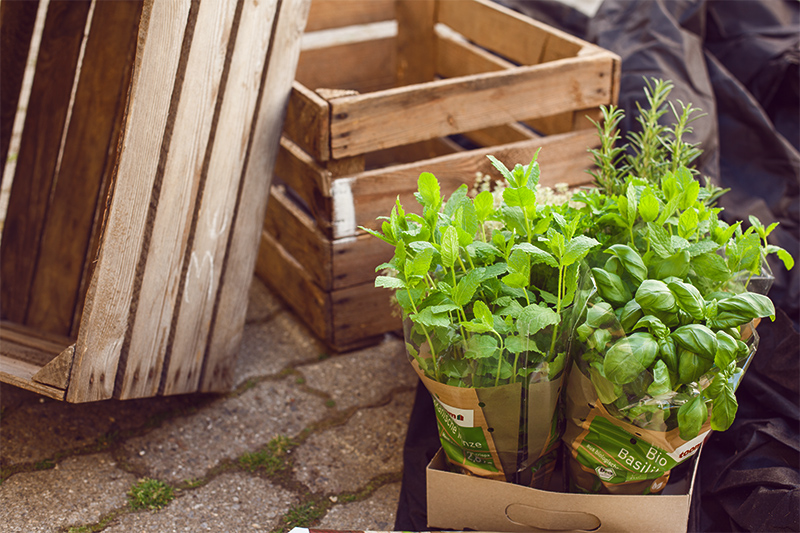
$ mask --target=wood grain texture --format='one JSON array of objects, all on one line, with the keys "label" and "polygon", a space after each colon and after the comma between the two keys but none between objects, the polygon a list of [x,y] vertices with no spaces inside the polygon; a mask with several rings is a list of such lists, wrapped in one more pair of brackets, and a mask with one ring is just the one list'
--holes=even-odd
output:
[{"label": "wood grain texture", "polygon": [[297,0],[280,2],[277,25],[274,32],[263,90],[261,94],[236,214],[234,219],[230,244],[225,260],[213,322],[214,326],[206,356],[201,387],[203,391],[227,390],[233,384],[233,370],[245,319],[249,286],[253,276],[262,229],[270,184],[281,135],[282,126],[300,51],[300,40],[307,18],[310,0]]},{"label": "wood grain texture", "polygon": [[465,76],[514,68],[517,66],[467,41],[450,36],[439,34],[436,43],[436,73],[445,78]]},{"label": "wood grain texture", "polygon": [[329,107],[326,101],[312,90],[295,81],[292,87],[286,113],[283,132],[285,136],[318,161],[326,161],[329,157],[329,145],[330,127]]},{"label": "wood grain texture", "polygon": [[0,48],[3,52],[0,56],[0,111],[0,184],[2,181],[14,122],[18,107],[18,103],[39,4],[39,0],[32,0],[25,2],[0,2]]},{"label": "wood grain texture", "polygon": [[66,391],[69,382],[69,378],[74,358],[75,347],[74,344],[69,346],[32,376],[33,381],[54,387]]},{"label": "wood grain texture", "polygon": [[[158,198],[158,204],[148,245],[146,261],[133,324],[121,388],[117,393],[121,399],[155,396],[158,391],[180,285],[183,263],[202,176],[202,172],[225,62],[237,0],[201,1],[198,9],[180,94],[173,96],[179,100]],[[197,377],[203,353],[184,349],[172,350],[172,364],[185,366],[190,380]],[[209,289],[202,290],[203,294],[197,294],[193,285],[185,284],[184,299],[204,298]]]},{"label": "wood grain texture", "polygon": [[6,218],[3,229],[0,263],[2,317],[15,322],[24,323],[28,307],[32,282],[39,251],[44,223],[51,196],[63,132],[70,105],[70,97],[85,25],[90,3],[86,1],[54,2],[49,5],[37,61]]},{"label": "wood grain texture", "polygon": [[129,321],[137,266],[142,247],[151,197],[171,101],[173,84],[164,80],[175,80],[190,4],[188,0],[176,2],[160,2],[149,0],[143,6],[142,23],[139,29],[138,46],[129,95],[129,102],[112,198],[96,267],[88,291],[77,342],[75,360],[71,380],[77,386],[68,389],[68,402],[82,402],[110,398],[113,394],[116,372]]},{"label": "wood grain texture", "polygon": [[196,229],[187,259],[181,297],[169,363],[163,384],[163,394],[175,394],[197,390],[201,375],[224,258],[233,223],[238,191],[246,156],[247,143],[252,129],[262,73],[265,67],[277,1],[244,2],[238,28],[208,168],[202,199],[195,224]]},{"label": "wood grain texture", "polygon": [[108,190],[131,71],[130,55],[136,43],[136,32],[140,15],[141,3],[137,1],[120,1],[115,3],[100,2],[96,4],[86,45],[60,164],[56,172],[53,194],[46,216],[41,241],[41,249],[33,274],[31,295],[25,323],[42,330],[70,336],[77,304],[81,296],[82,279],[88,269],[85,263],[93,259],[90,248],[97,209],[101,209]]},{"label": "wood grain texture", "polygon": [[394,64],[397,47],[396,37],[386,37],[372,40],[336,45],[322,48],[305,50],[301,53],[298,65],[296,80],[312,91],[319,88],[348,89],[356,90],[363,93],[386,89],[395,86],[396,76]]},{"label": "wood grain texture", "polygon": [[364,95],[331,99],[331,156],[337,158],[436,137],[550,115],[565,111],[601,105],[610,101],[612,60],[606,56],[568,59],[540,65],[439,81]]},{"label": "wood grain texture", "polygon": [[397,40],[397,54],[396,61],[397,85],[401,86],[434,81],[436,72],[436,35],[434,31],[435,20],[436,0],[396,0],[395,9],[398,27]]},{"label": "wood grain texture", "polygon": [[305,31],[309,32],[332,28],[361,24],[365,24],[394,19],[395,10],[394,0],[314,0],[311,5],[308,16]]},{"label": "wood grain texture", "polygon": [[13,346],[4,346],[2,352],[0,352],[0,382],[7,383],[36,393],[44,396],[59,400],[65,399],[65,391],[54,387],[39,383],[33,380],[33,376],[41,369],[41,366],[16,359],[5,355],[6,349],[13,350]]}]

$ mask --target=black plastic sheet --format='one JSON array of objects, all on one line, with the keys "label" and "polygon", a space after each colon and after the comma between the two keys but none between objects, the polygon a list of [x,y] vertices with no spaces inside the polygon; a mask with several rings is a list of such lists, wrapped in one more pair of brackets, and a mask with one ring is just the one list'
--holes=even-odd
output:
[{"label": "black plastic sheet", "polygon": [[[622,135],[636,126],[633,117],[637,102],[643,99],[644,78],[670,79],[676,85],[669,97],[702,109],[708,116],[695,122],[690,142],[698,142],[703,151],[697,167],[717,185],[731,190],[719,201],[729,222],[755,215],[765,224],[780,222],[769,241],[788,250],[797,262],[800,250],[800,1],[784,0],[605,0],[592,18],[555,1],[498,0],[502,4],[617,53],[622,58],[619,103],[628,115],[621,125]],[[800,264],[788,273],[779,261],[769,260],[776,281],[769,294],[779,311],[775,323],[765,319],[758,328],[761,345],[738,391],[739,410],[733,426],[726,432],[714,433],[704,447],[688,525],[689,531],[800,531]],[[395,530],[427,530],[425,499],[425,466],[439,447],[431,399],[421,386],[410,422],[404,453],[404,472]]]}]

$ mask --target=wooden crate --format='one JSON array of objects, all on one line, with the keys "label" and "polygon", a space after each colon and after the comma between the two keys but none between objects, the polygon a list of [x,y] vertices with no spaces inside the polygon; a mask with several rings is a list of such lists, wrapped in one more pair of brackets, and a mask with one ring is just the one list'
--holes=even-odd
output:
[{"label": "wooden crate", "polygon": [[256,271],[332,349],[342,351],[363,345],[401,326],[390,305],[390,291],[373,288],[374,267],[392,257],[391,247],[359,230],[358,226],[377,227],[376,217],[388,214],[398,196],[408,210],[417,205],[412,196],[420,172],[434,172],[447,195],[464,182],[472,186],[477,171],[499,178],[486,157],[490,153],[508,164],[528,163],[538,148],[544,186],[564,182],[574,186],[588,182],[589,147],[597,144],[596,133],[587,116],[600,119],[599,106],[617,102],[619,59],[616,55],[486,0],[313,0],[277,161]]},{"label": "wooden crate", "polygon": [[3,140],[12,130],[7,121],[15,120],[16,138],[3,143],[3,199],[0,262],[2,306],[0,380],[71,402],[227,390],[231,385],[275,157],[309,6],[309,1],[175,0],[99,2],[1,2],[0,24],[3,48]]}]

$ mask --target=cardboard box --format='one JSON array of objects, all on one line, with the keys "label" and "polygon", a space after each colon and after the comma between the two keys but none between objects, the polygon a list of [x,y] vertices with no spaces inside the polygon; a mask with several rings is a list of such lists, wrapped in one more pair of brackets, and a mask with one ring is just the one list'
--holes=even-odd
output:
[{"label": "cardboard box", "polygon": [[662,495],[633,496],[629,495],[579,494],[544,491],[508,483],[484,479],[447,471],[446,458],[441,448],[427,467],[427,496],[428,526],[460,530],[467,529],[482,531],[536,531],[661,532],[686,532],[694,481],[697,474],[698,457],[694,458],[691,475],[676,483],[671,483]]}]

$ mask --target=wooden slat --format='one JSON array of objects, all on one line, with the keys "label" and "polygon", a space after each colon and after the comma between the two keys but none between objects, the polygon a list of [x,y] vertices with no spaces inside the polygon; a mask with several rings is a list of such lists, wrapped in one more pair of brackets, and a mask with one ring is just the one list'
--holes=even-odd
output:
[{"label": "wooden slat", "polygon": [[356,90],[363,93],[386,89],[394,86],[396,81],[395,65],[396,45],[396,37],[387,37],[378,39],[302,51],[297,69],[296,80],[311,90],[320,88],[349,89]]},{"label": "wooden slat", "polygon": [[481,146],[494,146],[522,141],[540,137],[532,131],[521,124],[517,123],[516,123],[462,133],[464,136],[477,144]]},{"label": "wooden slat", "polygon": [[0,2],[0,48],[3,52],[0,56],[0,111],[0,184],[4,171],[14,122],[18,107],[18,103],[30,47],[39,4],[38,0],[23,2]]},{"label": "wooden slat", "polygon": [[36,373],[32,378],[36,382],[51,386],[66,391],[68,384],[74,358],[75,347],[74,344],[64,349],[61,353],[49,362]]},{"label": "wooden slat", "polygon": [[176,323],[170,358],[162,389],[163,394],[175,394],[197,390],[204,360],[223,261],[231,230],[248,142],[252,128],[260,88],[261,74],[265,67],[273,23],[277,10],[275,0],[256,3],[247,2],[243,5],[221,107],[201,203],[195,224],[196,229],[184,275],[181,300]]},{"label": "wooden slat", "polygon": [[[120,387],[116,394],[123,399],[155,396],[158,391],[180,284],[183,263],[202,176],[204,161],[222,77],[237,1],[233,0],[206,0],[199,4],[194,24],[193,35],[181,88],[176,112],[163,175],[159,187],[158,206],[153,223],[132,330]],[[189,380],[196,380],[204,351],[172,350],[171,364],[184,365]],[[184,299],[201,296],[194,291],[194,285],[187,284]],[[202,230],[215,232],[219,229],[202,226]],[[213,195],[219,192],[211,185],[209,194]],[[189,265],[190,270],[196,258],[194,254]]]},{"label": "wooden slat", "polygon": [[394,18],[394,0],[314,0],[311,6],[305,31],[309,32],[332,28],[390,20]]},{"label": "wooden slat", "polygon": [[68,402],[82,402],[110,398],[113,394],[116,372],[129,321],[130,305],[134,295],[136,271],[145,234],[148,213],[172,97],[172,84],[164,80],[175,80],[190,4],[188,0],[177,2],[161,2],[149,0],[143,5],[142,20],[139,30],[137,55],[132,78],[128,107],[114,188],[101,247],[83,313],[77,342],[72,382],[81,384],[68,390]]},{"label": "wooden slat", "polygon": [[373,283],[376,275],[375,267],[390,260],[393,256],[394,250],[390,245],[368,234],[361,234],[355,237],[339,239],[332,242],[333,256],[332,268],[333,290],[339,290],[367,283]]},{"label": "wooden slat", "polygon": [[390,331],[402,330],[402,321],[399,315],[399,311],[393,308],[391,301],[392,296],[391,291],[381,288],[376,288],[373,282],[359,285],[336,291],[331,295],[333,314],[333,338],[332,343],[339,351],[345,351],[361,344],[371,337],[378,336]]},{"label": "wooden slat", "polygon": [[135,47],[141,5],[140,1],[121,1],[113,3],[98,2],[93,11],[90,33],[87,40],[60,165],[56,175],[52,200],[46,214],[41,243],[41,251],[34,270],[30,300],[25,323],[42,330],[70,336],[76,306],[81,295],[82,278],[86,270],[85,262],[93,259],[90,248],[96,211],[106,197],[113,165],[131,70],[130,57]]},{"label": "wooden slat", "polygon": [[333,261],[331,254],[331,241],[327,239],[317,227],[313,218],[308,215],[289,198],[285,194],[284,187],[273,185],[271,189],[265,220],[264,229],[286,252],[294,257],[304,268],[311,280],[323,290],[330,291],[333,287],[332,271]]},{"label": "wooden slat", "polygon": [[541,184],[549,186],[562,181],[573,186],[590,182],[591,177],[583,171],[591,166],[591,158],[586,149],[597,145],[596,132],[589,130],[574,132],[440,157],[435,159],[368,172],[351,178],[350,191],[354,205],[350,208],[356,213],[354,224],[349,228],[340,227],[342,232],[335,236],[339,238],[355,235],[357,226],[377,228],[376,218],[389,212],[397,196],[408,212],[418,205],[412,194],[416,189],[416,179],[422,171],[432,172],[440,180],[443,194],[449,194],[463,183],[472,186],[476,171],[497,176],[486,156],[490,153],[508,165],[519,163],[527,164],[537,149],[541,147],[539,158],[541,169]]},{"label": "wooden slat", "polygon": [[40,247],[42,230],[48,207],[61,145],[62,134],[69,107],[75,72],[90,3],[86,1],[54,2],[49,5],[37,61],[8,208],[4,225],[0,258],[0,276],[3,280],[0,292],[2,303],[2,318],[23,324],[27,313],[33,274]]},{"label": "wooden slat", "polygon": [[364,95],[348,96],[331,100],[331,155],[337,158],[436,137],[550,115],[564,111],[589,107],[610,102],[612,60],[609,56],[567,59],[540,65],[434,82]]},{"label": "wooden slat", "polygon": [[60,353],[74,341],[70,338],[54,334],[13,323],[3,321],[0,325],[0,341],[4,342],[12,342],[18,345],[25,346],[35,349],[39,353],[44,354],[42,359],[33,360],[29,362],[40,364],[44,364],[49,361],[56,355]]},{"label": "wooden slat", "polygon": [[325,161],[329,159],[329,127],[330,123],[329,108],[327,101],[295,80],[293,85],[287,109],[283,132],[285,136],[318,161]]},{"label": "wooden slat", "polygon": [[453,153],[459,151],[463,151],[463,148],[445,138],[437,138],[406,145],[394,147],[365,154],[366,168],[372,170],[372,169],[383,168],[392,165],[414,162]]},{"label": "wooden slat", "polygon": [[267,231],[262,231],[255,272],[273,291],[286,302],[312,331],[318,337],[328,344],[332,341],[332,313],[329,294],[316,285],[302,265],[283,249],[280,245]]},{"label": "wooden slat", "polygon": [[310,0],[281,2],[273,43],[270,50],[268,66],[255,123],[239,201],[223,271],[213,322],[215,326],[208,347],[201,385],[203,391],[227,390],[233,384],[233,369],[241,338],[247,307],[247,295],[254,270],[257,252],[261,236],[270,182],[280,139],[282,126],[298,59],[302,32],[306,22]]},{"label": "wooden slat", "polygon": [[274,171],[276,176],[292,189],[292,191],[304,201],[316,220],[319,228],[326,236],[332,236],[333,209],[331,195],[331,179],[330,172],[326,169],[321,167],[310,155],[306,153],[284,136],[281,140]]},{"label": "wooden slat", "polygon": [[436,0],[397,0],[395,4],[396,17],[398,25],[396,69],[397,73],[397,85],[401,86],[432,81],[436,78],[436,36],[434,31]]},{"label": "wooden slat", "polygon": [[[65,396],[65,391],[60,389],[39,383],[32,379],[35,374],[41,369],[41,366],[29,363],[7,356],[3,353],[0,353],[0,382],[8,383],[15,386],[28,390],[44,396],[59,400],[63,400]],[[7,349],[4,345],[3,352]]]},{"label": "wooden slat", "polygon": [[514,64],[499,57],[469,42],[450,35],[438,33],[436,44],[436,71],[440,76],[447,78],[471,75],[515,68]]},{"label": "wooden slat", "polygon": [[463,0],[458,2],[439,0],[437,14],[438,22],[445,24],[475,43],[522,65],[535,65],[547,60],[576,56],[587,43],[576,38],[495,3],[485,0]]}]

